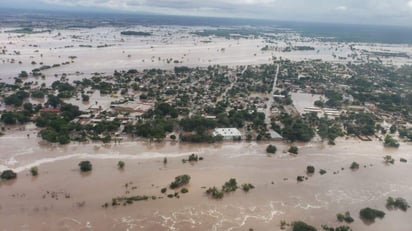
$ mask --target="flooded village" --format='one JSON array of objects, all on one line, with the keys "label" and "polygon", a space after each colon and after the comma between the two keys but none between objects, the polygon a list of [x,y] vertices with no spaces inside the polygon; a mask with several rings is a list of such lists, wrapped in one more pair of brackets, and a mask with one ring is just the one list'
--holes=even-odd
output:
[{"label": "flooded village", "polygon": [[47,24],[28,28],[5,23],[0,24],[0,107],[1,111],[0,152],[0,229],[9,230],[295,230],[335,230],[409,230],[411,225],[408,201],[412,201],[411,167],[412,113],[412,46],[403,44],[393,44],[329,41],[324,38],[309,37],[283,28],[180,26],[92,25],[90,29],[83,26],[63,28],[58,20],[53,26]]}]

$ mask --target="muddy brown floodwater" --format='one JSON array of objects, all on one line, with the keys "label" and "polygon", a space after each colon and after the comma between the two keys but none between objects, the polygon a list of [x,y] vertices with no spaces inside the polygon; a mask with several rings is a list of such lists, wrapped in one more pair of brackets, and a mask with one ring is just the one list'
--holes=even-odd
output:
[{"label": "muddy brown floodwater", "polygon": [[[403,143],[399,149],[385,149],[378,141],[362,142],[355,140],[338,140],[336,147],[316,143],[300,144],[300,153],[296,156],[286,155],[287,144],[277,142],[278,151],[277,155],[269,156],[265,153],[266,143],[247,142],[200,145],[169,143],[125,142],[117,145],[87,144],[71,144],[64,147],[45,145],[36,137],[27,138],[24,134],[33,130],[13,131],[0,138],[0,169],[12,168],[19,172],[18,179],[0,184],[0,230],[249,230],[280,230],[280,221],[302,220],[319,228],[323,223],[337,227],[336,214],[349,211],[356,220],[350,226],[355,230],[411,230],[412,212],[390,211],[384,207],[387,196],[400,197],[412,202],[412,190],[411,145]],[[252,183],[256,188],[246,193],[241,190],[227,194],[220,200],[208,198],[203,187],[220,186],[231,178],[236,178],[239,183]],[[181,194],[179,199],[167,197],[159,191],[172,182],[174,176],[188,173],[191,177],[188,194]],[[154,200],[135,202],[131,205],[110,207],[112,197],[125,196],[141,195],[165,197]],[[366,224],[359,219],[359,210],[364,207],[371,207],[385,211],[386,217],[371,224]],[[317,172],[306,181],[297,184],[296,177],[305,174],[307,164],[315,166]],[[80,161],[86,159],[92,161],[93,169],[90,174],[81,174],[77,166]],[[183,164],[181,159],[186,158],[191,152],[206,158],[194,164]],[[392,155],[396,161],[395,165],[387,166],[382,161],[384,155]],[[39,167],[39,176],[33,178],[27,169],[35,165]],[[348,168],[354,160],[362,166],[355,172]],[[126,163],[124,170],[117,169],[117,163],[120,159]],[[319,175],[319,169],[327,170],[327,174]],[[401,157],[407,159],[408,163],[399,163]],[[108,209],[101,206],[106,202],[110,203]],[[168,160],[167,165],[162,164],[165,156]]]}]

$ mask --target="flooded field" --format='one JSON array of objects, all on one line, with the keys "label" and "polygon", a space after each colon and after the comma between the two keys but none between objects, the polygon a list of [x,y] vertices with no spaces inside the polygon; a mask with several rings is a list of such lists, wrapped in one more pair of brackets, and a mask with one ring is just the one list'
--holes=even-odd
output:
[{"label": "flooded field", "polygon": [[[130,28],[112,27],[102,27],[91,29],[54,30],[50,32],[34,34],[23,34],[8,33],[12,28],[1,28],[0,39],[0,46],[5,52],[0,57],[0,77],[3,82],[13,83],[16,76],[24,70],[29,72],[33,69],[46,65],[53,67],[42,72],[48,82],[53,81],[62,74],[66,74],[71,81],[89,77],[91,73],[101,73],[112,74],[114,70],[143,69],[157,68],[164,69],[171,69],[177,66],[198,66],[203,67],[216,64],[233,66],[272,63],[274,57],[280,57],[295,60],[321,59],[325,61],[338,62],[356,61],[351,56],[360,52],[351,50],[349,44],[326,42],[320,42],[298,38],[293,42],[281,40],[267,41],[257,37],[230,39],[215,37],[202,37],[192,34],[193,31],[205,29],[201,27],[165,27],[161,26],[151,27],[138,26]],[[283,49],[289,46],[312,46],[315,50],[284,52],[274,49],[262,50],[266,45],[273,46]],[[131,30],[147,32],[153,34],[150,36],[126,36],[119,34],[125,30]],[[411,47],[400,46],[382,47],[382,49],[396,51],[403,50],[408,53],[412,53]],[[359,49],[379,50],[376,44],[363,44]],[[395,63],[403,64],[411,61],[406,59],[394,60]],[[40,84],[45,81],[37,77],[36,81]]]},{"label": "flooded field", "polygon": [[[298,156],[292,156],[284,152],[289,147],[283,143],[276,143],[278,150],[277,155],[269,156],[265,153],[266,143],[245,142],[208,145],[198,145],[175,143],[124,142],[120,144],[72,144],[60,147],[43,144],[38,138],[25,136],[26,131],[17,131],[0,139],[2,150],[0,158],[1,169],[12,168],[19,172],[18,180],[0,183],[0,222],[2,229],[9,230],[246,230],[280,230],[280,221],[303,220],[318,227],[322,224],[337,225],[336,214],[349,211],[356,220],[351,226],[354,230],[410,230],[411,223],[410,212],[390,211],[384,207],[387,196],[400,197],[412,202],[412,185],[408,176],[411,174],[412,146],[404,143],[399,149],[386,149],[378,141],[362,142],[355,140],[338,140],[336,146],[329,146],[315,141],[301,146]],[[256,188],[246,193],[241,190],[226,194],[223,199],[217,200],[207,197],[204,187],[220,186],[231,178],[236,178],[239,183],[252,183]],[[175,176],[188,173],[191,177],[188,193],[172,199],[163,194],[159,190],[168,186]],[[358,216],[360,208],[368,207],[381,209],[386,212],[385,218],[372,224],[365,224]],[[130,205],[114,207],[110,205],[112,198],[133,195],[155,196],[157,200],[135,202]],[[78,162],[88,159],[93,163],[93,171],[88,174],[81,174],[78,168]],[[305,174],[307,164],[315,166],[316,173],[303,182],[297,183],[296,176]],[[202,162],[182,164],[182,160],[193,152],[205,158]],[[396,161],[394,166],[383,164],[383,155],[391,155]],[[34,165],[39,166],[39,176],[33,178],[27,170]],[[362,166],[356,171],[349,170],[349,166],[354,160]],[[122,159],[126,165],[124,170],[119,170],[116,163]],[[319,169],[327,170],[327,174],[319,175]],[[408,163],[398,162],[400,157],[407,159]],[[110,203],[108,208],[101,207],[106,202]],[[167,164],[162,163],[165,156],[168,160]]]}]

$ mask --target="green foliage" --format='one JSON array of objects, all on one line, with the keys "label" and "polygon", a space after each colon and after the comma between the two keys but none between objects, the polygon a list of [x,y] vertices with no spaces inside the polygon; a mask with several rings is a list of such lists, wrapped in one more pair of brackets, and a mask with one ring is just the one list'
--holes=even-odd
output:
[{"label": "green foliage", "polygon": [[83,172],[87,172],[92,170],[92,165],[90,161],[82,161],[78,164],[79,166],[81,171]]},{"label": "green foliage", "polygon": [[35,166],[30,168],[30,172],[32,176],[37,176],[38,174],[38,167]]},{"label": "green foliage", "polygon": [[291,146],[288,151],[289,152],[294,154],[298,154],[298,147],[296,146]]},{"label": "green foliage", "polygon": [[376,119],[374,115],[369,113],[351,113],[347,116],[341,116],[341,119],[343,122],[348,134],[359,135],[366,135],[366,136],[375,134],[375,129]]},{"label": "green foliage", "polygon": [[10,124],[12,125],[18,123],[24,124],[30,121],[31,112],[25,111],[14,111],[16,112],[10,111],[5,111],[1,116],[0,122],[1,121],[6,124]]},{"label": "green foliage", "polygon": [[82,101],[84,102],[88,102],[90,98],[89,95],[83,94],[82,95]]},{"label": "green foliage", "polygon": [[167,103],[160,103],[155,106],[154,110],[151,109],[149,110],[144,114],[143,115],[144,118],[152,118],[154,117],[158,119],[161,119],[167,116],[169,116],[172,118],[177,118],[178,116],[178,112],[175,107]]},{"label": "green foliage", "polygon": [[268,145],[266,149],[267,154],[268,153],[275,154],[277,150],[276,146],[272,145]]},{"label": "green foliage", "polygon": [[355,170],[359,169],[359,164],[356,162],[352,162],[351,166],[350,167],[351,170]]},{"label": "green foliage", "polygon": [[232,178],[229,181],[225,182],[223,186],[222,187],[222,191],[225,192],[229,192],[236,191],[238,187],[236,179]]},{"label": "green foliage", "polygon": [[28,77],[28,73],[25,71],[21,71],[19,74],[19,78],[24,78]]},{"label": "green foliage", "polygon": [[7,105],[15,105],[13,106],[18,107],[22,106],[23,102],[23,100],[29,97],[29,93],[28,93],[24,91],[17,91],[17,92],[10,95],[4,98],[4,103]]},{"label": "green foliage", "polygon": [[197,132],[206,130],[207,129],[214,129],[216,126],[217,125],[215,121],[211,119],[207,119],[203,117],[200,117],[196,116],[194,117],[181,119],[179,123],[183,130],[186,131],[194,131],[196,130]]},{"label": "green foliage", "polygon": [[388,197],[386,205],[387,208],[391,209],[398,208],[404,211],[407,211],[410,207],[407,201],[403,198],[398,197],[398,198],[395,199],[391,197]]},{"label": "green foliage", "polygon": [[1,179],[6,180],[11,180],[17,178],[17,173],[13,172],[15,171],[10,170],[6,170],[2,172],[0,176]]},{"label": "green foliage", "polygon": [[387,156],[384,156],[384,162],[387,164],[394,164],[395,160],[389,155],[385,155]]},{"label": "green foliage", "polygon": [[300,141],[307,142],[311,140],[314,136],[315,134],[313,128],[311,127],[298,117],[292,117],[287,114],[284,113],[279,116],[279,118],[284,127],[281,131],[281,135],[286,139],[293,142],[294,141]]},{"label": "green foliage", "polygon": [[198,156],[194,154],[191,154],[188,159],[189,162],[193,161],[197,162],[198,160]]},{"label": "green foliage", "polygon": [[308,174],[313,174],[315,171],[315,167],[313,166],[307,166],[306,170]]},{"label": "green foliage", "polygon": [[126,131],[128,133],[133,133],[141,137],[153,139],[153,138],[157,139],[161,139],[166,137],[166,133],[168,132],[172,132],[174,127],[175,122],[173,120],[165,119],[155,119],[155,120],[144,122],[138,123],[137,125],[129,127]]},{"label": "green foliage", "polygon": [[386,214],[382,211],[374,209],[368,207],[360,210],[360,215],[361,219],[372,222],[374,222],[376,218],[378,218],[382,219],[385,215]]},{"label": "green foliage", "polygon": [[166,193],[167,189],[168,188],[162,188],[161,191],[161,193]]},{"label": "green foliage", "polygon": [[31,92],[31,97],[35,98],[42,99],[45,97],[45,93],[43,91],[39,90],[35,90]]},{"label": "green foliage", "polygon": [[305,223],[301,221],[296,221],[292,223],[293,229],[291,230],[296,231],[317,231],[317,229],[316,228]]},{"label": "green foliage", "polygon": [[326,174],[328,172],[326,170],[320,169],[319,173],[322,175]]},{"label": "green foliage", "polygon": [[124,204],[122,205],[131,204],[136,201],[145,201],[149,199],[149,197],[147,196],[143,196],[137,195],[135,196],[127,197],[123,197],[113,198],[112,201],[112,206],[116,206],[121,204],[122,203]]},{"label": "green foliage", "polygon": [[125,165],[125,162],[123,161],[119,161],[118,164],[117,163],[119,169],[124,169]]},{"label": "green foliage", "polygon": [[333,143],[336,138],[340,136],[343,136],[343,132],[340,125],[335,121],[333,120],[329,120],[325,118],[321,118],[319,121],[318,129],[318,133],[319,135],[322,139],[323,140],[327,138],[329,141],[329,142]]},{"label": "green foliage", "polygon": [[351,216],[349,212],[345,212],[345,214],[340,214],[342,213],[337,214],[337,217],[338,221],[342,222],[344,221],[348,223],[352,223],[354,220]]},{"label": "green foliage", "polygon": [[189,175],[185,174],[184,175],[180,175],[175,177],[175,181],[174,181],[170,184],[170,188],[173,189],[175,189],[187,184],[188,184],[191,178]]},{"label": "green foliage", "polygon": [[386,135],[385,139],[384,140],[384,145],[387,147],[393,147],[398,148],[400,145],[398,141],[391,136],[390,135]]},{"label": "green foliage", "polygon": [[180,192],[183,194],[187,193],[190,191],[186,188],[182,188]]},{"label": "green foliage", "polygon": [[247,192],[251,189],[254,189],[255,188],[254,185],[253,185],[249,183],[244,183],[246,184],[242,184],[241,187],[243,191]]},{"label": "green foliage", "polygon": [[223,198],[224,194],[222,190],[217,189],[216,187],[211,187],[213,188],[208,188],[206,191],[207,194],[212,196],[212,197],[216,199],[220,199]]},{"label": "green foliage", "polygon": [[121,35],[136,36],[149,36],[153,34],[149,32],[133,31],[123,31],[122,30]]}]

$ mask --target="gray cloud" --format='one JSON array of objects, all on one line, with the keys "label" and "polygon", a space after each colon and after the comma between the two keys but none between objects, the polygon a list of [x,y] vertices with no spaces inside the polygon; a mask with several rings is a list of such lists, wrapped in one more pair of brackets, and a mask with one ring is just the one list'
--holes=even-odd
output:
[{"label": "gray cloud", "polygon": [[[73,7],[92,7],[113,10],[120,10],[142,12],[148,12],[168,14],[210,16],[259,18],[285,20],[336,22],[355,23],[393,24],[400,25],[412,25],[412,0],[33,0],[29,1],[34,4],[45,4],[50,6]],[[14,0],[16,5],[22,2],[26,2],[29,0]]]}]

